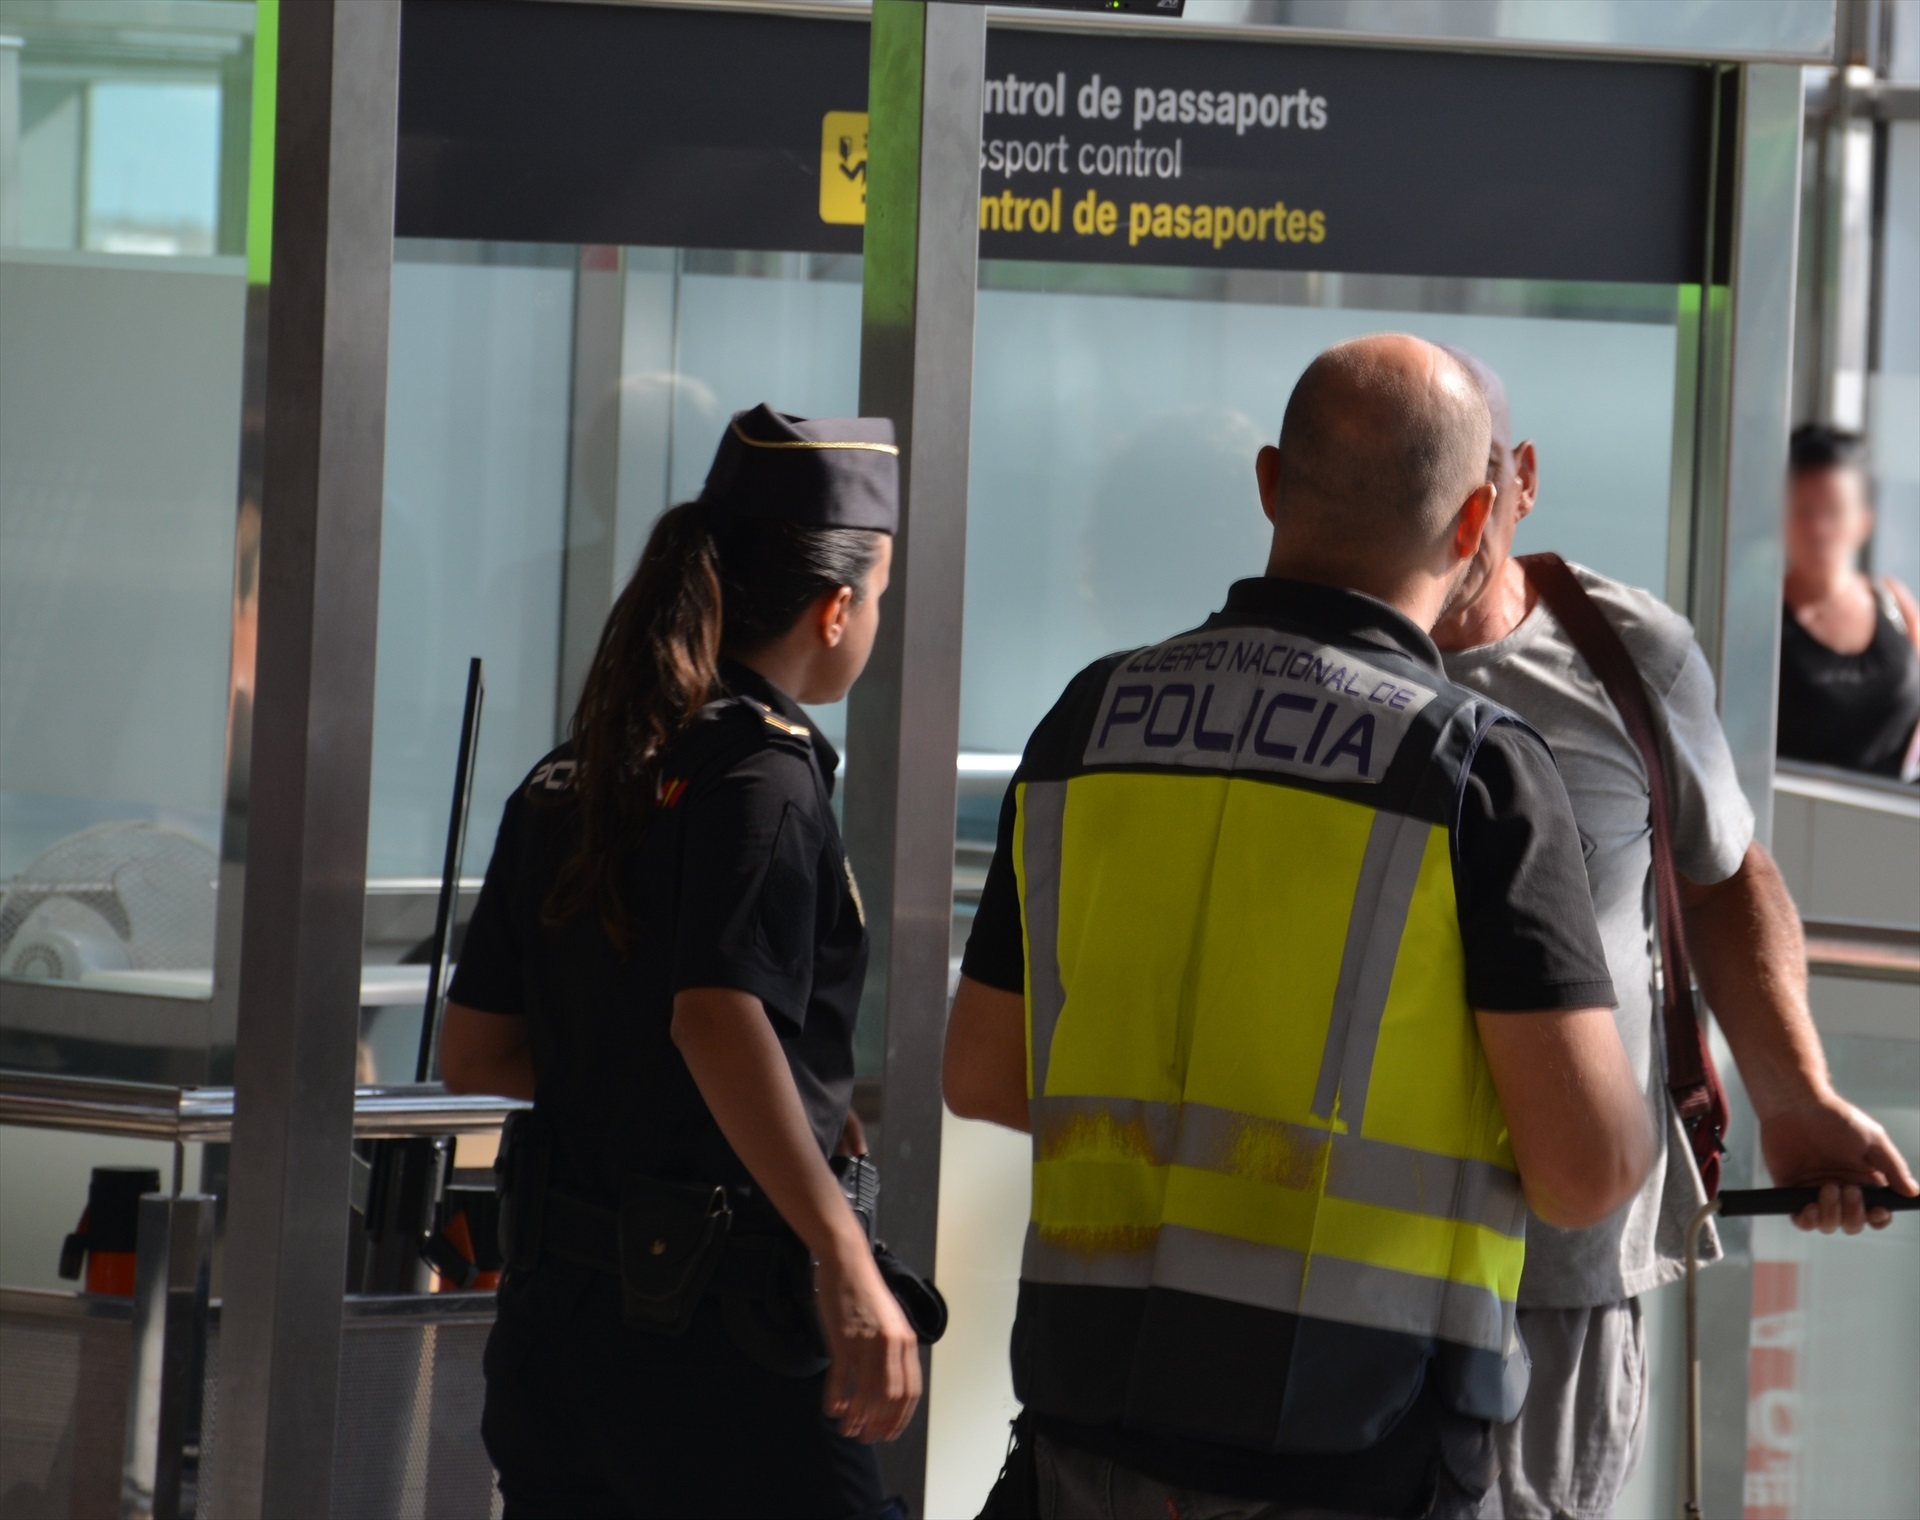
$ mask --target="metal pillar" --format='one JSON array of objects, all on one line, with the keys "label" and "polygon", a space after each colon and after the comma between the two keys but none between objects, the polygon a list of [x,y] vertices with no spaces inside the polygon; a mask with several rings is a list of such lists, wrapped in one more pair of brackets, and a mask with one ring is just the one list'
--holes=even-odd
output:
[{"label": "metal pillar", "polygon": [[224,1299],[214,1511],[226,1516],[325,1517],[330,1507],[345,1256],[371,749],[390,294],[400,18],[400,0],[306,0],[281,10],[253,760],[236,1051],[236,1102]]},{"label": "metal pillar", "polygon": [[137,1272],[120,1512],[124,1520],[181,1520],[200,1512],[196,1496],[215,1208],[213,1196],[148,1194],[139,1203]]},{"label": "metal pillar", "polygon": [[1808,77],[1807,104],[1813,121],[1804,228],[1805,276],[1795,396],[1795,415],[1855,430],[1865,427],[1867,378],[1870,369],[1876,166],[1879,147],[1873,109],[1876,91],[1875,66],[1887,53],[1876,35],[1892,17],[1889,9],[1866,0],[1842,0],[1837,10],[1831,71]]},{"label": "metal pillar", "polygon": [[1761,839],[1770,837],[1783,559],[1781,537],[1792,362],[1802,117],[1800,69],[1788,66],[1751,65],[1744,67],[1738,120],[1737,193],[1733,211],[1731,303],[1724,467],[1725,529],[1718,556],[1708,556],[1698,572],[1718,580],[1715,621],[1723,720],[1743,788],[1756,811]]},{"label": "metal pillar", "polygon": [[[874,0],[872,35],[860,412],[893,418],[900,438],[904,511],[880,633],[868,673],[850,696],[845,823],[849,852],[861,879],[874,951],[863,1016],[884,1018],[881,1224],[894,1250],[926,1271],[934,1264],[942,1113],[939,1078],[949,975],[971,389],[977,270],[978,185],[986,13],[976,5]],[[911,1432],[881,1455],[888,1487],[917,1503],[925,1485],[925,1405]]]}]

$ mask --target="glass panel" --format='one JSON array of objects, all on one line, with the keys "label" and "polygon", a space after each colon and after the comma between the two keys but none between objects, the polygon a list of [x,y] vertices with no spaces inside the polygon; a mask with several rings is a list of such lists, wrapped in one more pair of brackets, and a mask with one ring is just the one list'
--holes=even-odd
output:
[{"label": "glass panel", "polygon": [[361,1081],[412,1081],[470,657],[484,660],[485,695],[469,824],[469,869],[483,872],[506,796],[554,740],[573,352],[574,250],[569,247],[400,241],[396,246],[390,332],[388,419],[369,839]]},{"label": "glass panel", "polygon": [[1014,755],[1074,672],[1098,655],[1192,627],[1219,605],[1231,580],[1261,572],[1268,535],[1253,483],[1253,455],[1275,436],[1294,378],[1320,348],[1363,332],[1402,329],[1476,351],[1507,379],[1516,436],[1538,443],[1543,482],[1540,504],[1519,534],[1520,549],[1551,547],[1606,573],[1657,590],[1665,586],[1680,292],[1665,287],[1557,285],[991,263],[983,266],[976,359],[962,721],[962,913],[976,885]]},{"label": "glass panel", "polygon": [[102,81],[87,91],[84,246],[108,252],[154,254],[204,254],[213,252],[218,213],[220,89],[216,78],[200,82]]},{"label": "glass panel", "polygon": [[469,657],[485,661],[486,696],[469,831],[490,845],[504,797],[553,741],[558,657],[560,562],[566,503],[574,282],[572,250],[522,245],[402,244],[396,247],[390,341],[389,401],[369,869],[372,878],[439,878]]},{"label": "glass panel", "polygon": [[[225,761],[247,280],[243,259],[255,9],[251,3],[127,7],[47,0],[7,9],[0,63],[0,137],[19,143],[0,170],[0,690],[0,975],[195,998],[210,994]],[[34,1064],[81,1064],[50,1025],[35,1029]],[[22,1055],[9,1039],[0,1061]]]},{"label": "glass panel", "polygon": [[[1802,1234],[1784,1220],[1755,1221],[1752,1347],[1750,1352],[1746,1514],[1756,1520],[1791,1516],[1798,1520],[1866,1520],[1910,1515],[1920,1486],[1920,1448],[1913,1440],[1914,1410],[1920,1406],[1920,1300],[1911,1289],[1920,1279],[1920,1220],[1900,1214],[1887,1230],[1854,1237]],[[1826,1042],[1837,1085],[1885,1126],[1895,1144],[1909,1157],[1920,1154],[1920,1045],[1911,1040],[1829,1036]]]},{"label": "glass panel", "polygon": [[[365,974],[363,978],[363,1077],[411,1080],[469,656],[485,660],[486,694],[464,869],[470,884],[484,871],[506,795],[565,729],[559,672],[571,447],[606,422],[597,399],[576,391],[576,268],[582,252],[574,247],[404,241],[396,246]],[[625,584],[656,516],[669,504],[696,496],[727,417],[761,400],[807,415],[845,415],[857,406],[860,260],[834,256],[636,249],[626,251],[616,395],[617,479],[611,587]],[[843,704],[815,715],[836,743],[845,736]]]}]

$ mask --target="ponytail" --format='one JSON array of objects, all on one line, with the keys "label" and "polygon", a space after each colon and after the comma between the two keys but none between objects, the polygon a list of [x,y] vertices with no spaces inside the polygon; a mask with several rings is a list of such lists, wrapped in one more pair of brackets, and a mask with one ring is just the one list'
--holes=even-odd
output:
[{"label": "ponytail", "polygon": [[716,517],[702,502],[674,505],[657,520],[636,569],[607,619],[569,728],[580,817],[580,835],[543,908],[542,921],[554,926],[587,907],[596,907],[610,939],[624,954],[631,926],[620,888],[619,871],[651,812],[664,754],[715,694],[720,654],[750,652],[784,635],[817,597],[845,586],[861,599],[878,554],[878,532],[862,529],[805,527],[778,520]]}]

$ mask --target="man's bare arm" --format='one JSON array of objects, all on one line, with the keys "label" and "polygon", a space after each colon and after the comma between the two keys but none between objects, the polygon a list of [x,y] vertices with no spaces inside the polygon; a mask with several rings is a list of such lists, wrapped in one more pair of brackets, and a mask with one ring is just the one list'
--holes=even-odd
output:
[{"label": "man's bare arm", "polygon": [[1912,1196],[1920,1186],[1882,1127],[1833,1090],[1819,1036],[1810,1013],[1803,934],[1798,912],[1769,853],[1756,842],[1733,877],[1707,887],[1680,878],[1687,946],[1697,980],[1732,1049],[1761,1126],[1762,1152],[1775,1183],[1784,1186],[1824,1183],[1822,1201],[1797,1217],[1802,1228],[1856,1232],[1867,1224],[1883,1228],[1892,1218],[1886,1210],[1866,1211],[1860,1186],[1892,1186]]},{"label": "man's bare arm", "polygon": [[1656,1147],[1645,1104],[1609,1008],[1521,1013],[1477,1012],[1477,1027],[1506,1120],[1527,1202],[1540,1219],[1563,1229],[1580,1229],[1604,1220],[1638,1191],[1651,1165]]},{"label": "man's bare arm", "polygon": [[948,1107],[959,1117],[987,1120],[1024,1132],[1031,1128],[1027,1090],[1027,1061],[1024,995],[995,988],[962,975],[948,1025],[943,1065],[943,1091]]}]

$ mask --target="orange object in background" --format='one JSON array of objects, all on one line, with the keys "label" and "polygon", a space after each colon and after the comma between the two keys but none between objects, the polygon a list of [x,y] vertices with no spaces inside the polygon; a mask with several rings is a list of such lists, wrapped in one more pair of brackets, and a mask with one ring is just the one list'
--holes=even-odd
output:
[{"label": "orange object in background", "polygon": [[433,1291],[492,1291],[499,1286],[504,1265],[498,1246],[499,1210],[497,1193],[490,1187],[449,1186],[443,1193],[439,1208],[439,1223],[421,1253],[436,1274]]},{"label": "orange object in background", "polygon": [[[465,1210],[451,1216],[443,1233],[459,1254],[469,1263],[477,1263],[480,1259],[475,1249]],[[470,1283],[466,1285],[466,1291],[490,1291],[498,1288],[501,1275],[500,1269],[476,1269]],[[436,1278],[435,1291],[460,1291],[459,1285],[443,1276]]]},{"label": "orange object in background", "polygon": [[58,1273],[69,1280],[81,1278],[83,1259],[85,1264],[84,1290],[102,1296],[133,1297],[137,1281],[137,1234],[140,1197],[161,1190],[159,1170],[137,1167],[97,1167],[91,1172],[87,1204],[76,1229],[63,1243]]}]

